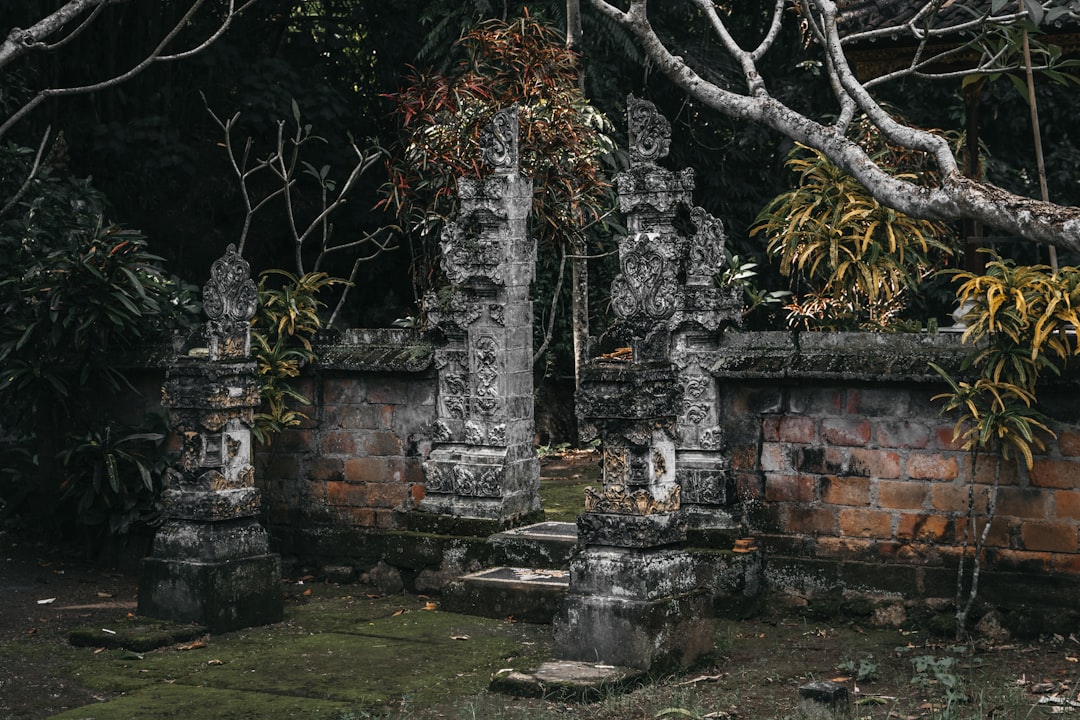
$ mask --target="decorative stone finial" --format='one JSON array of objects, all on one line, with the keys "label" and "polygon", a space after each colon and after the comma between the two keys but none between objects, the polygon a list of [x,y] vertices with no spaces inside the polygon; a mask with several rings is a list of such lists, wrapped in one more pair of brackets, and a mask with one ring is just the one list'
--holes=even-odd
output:
[{"label": "decorative stone finial", "polygon": [[483,160],[497,171],[515,171],[518,166],[518,123],[519,107],[515,105],[497,112],[490,123],[483,128],[480,135],[480,141]]},{"label": "decorative stone finial", "polygon": [[631,165],[654,162],[667,156],[669,150],[671,134],[670,122],[660,114],[653,103],[634,97],[631,93],[627,99],[627,115],[630,145],[629,150]]},{"label": "decorative stone finial", "polygon": [[248,323],[255,314],[258,304],[257,288],[250,276],[250,264],[238,254],[234,244],[229,244],[224,255],[213,263],[211,270],[211,277],[203,289],[204,310],[211,321]]}]

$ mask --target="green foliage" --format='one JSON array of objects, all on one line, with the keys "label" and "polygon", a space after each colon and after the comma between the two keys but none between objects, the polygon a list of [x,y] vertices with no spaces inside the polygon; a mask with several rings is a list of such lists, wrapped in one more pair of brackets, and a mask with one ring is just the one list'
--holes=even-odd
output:
[{"label": "green foliage", "polygon": [[[82,525],[123,533],[150,509],[155,480],[146,481],[143,472],[157,469],[151,453],[140,445],[153,439],[142,430],[110,428],[103,399],[112,391],[130,387],[117,357],[173,329],[192,325],[196,314],[192,288],[164,274],[159,258],[148,251],[142,234],[103,221],[104,199],[88,182],[55,172],[50,157],[29,182],[32,152],[9,145],[0,154],[0,175],[5,197],[14,198],[0,220],[0,310],[5,316],[0,335],[0,406],[5,406],[3,455],[13,460],[0,484],[0,503],[10,515],[37,493],[47,507],[71,499],[72,518]],[[55,520],[70,519],[62,513]]]},{"label": "green foliage", "polygon": [[[253,434],[260,443],[268,443],[273,436],[286,428],[300,425],[308,416],[293,408],[293,403],[310,404],[310,400],[297,391],[288,381],[299,375],[303,366],[315,358],[312,341],[323,325],[318,310],[325,305],[317,297],[321,289],[346,282],[323,272],[309,272],[299,277],[285,270],[271,269],[260,274],[259,291],[260,306],[253,321],[252,338],[252,352],[257,364],[263,407],[255,415]],[[279,277],[283,280],[279,287],[269,287],[269,279]]]},{"label": "green foliage", "polygon": [[152,422],[161,429],[157,432],[146,432],[139,428],[128,428],[109,421],[103,429],[95,428],[70,438],[68,447],[60,454],[65,473],[61,491],[61,500],[75,503],[75,516],[78,523],[99,532],[114,535],[125,535],[135,523],[154,524],[160,519],[161,509],[160,494],[163,489],[163,479],[168,461],[162,445],[166,436],[163,418],[154,415]]},{"label": "green foliage", "polygon": [[613,148],[606,119],[587,102],[577,86],[576,55],[566,50],[556,32],[530,16],[507,22],[493,20],[481,23],[459,41],[468,57],[445,74],[414,71],[403,90],[391,96],[403,135],[391,163],[381,205],[392,212],[412,245],[417,296],[437,284],[437,235],[444,222],[456,212],[456,177],[478,177],[491,171],[480,166],[479,132],[497,110],[516,104],[520,106],[520,162],[522,173],[534,179],[533,228],[542,247],[567,247],[584,239],[585,228],[601,219],[613,201],[603,162]]},{"label": "green foliage", "polygon": [[1043,450],[1044,442],[1040,432],[1052,436],[1047,419],[1036,407],[1036,385],[1043,371],[1059,374],[1061,365],[1080,350],[1070,330],[1080,329],[1080,270],[1070,265],[1055,271],[1044,265],[1025,266],[994,255],[982,275],[964,272],[955,273],[960,285],[957,295],[962,307],[966,307],[964,342],[974,346],[963,367],[976,373],[974,382],[957,381],[935,366],[950,385],[950,391],[935,397],[946,401],[945,410],[959,413],[954,435],[971,451],[1000,449],[1006,459],[1017,453],[1030,469],[1033,451]]},{"label": "green foliage", "polygon": [[842,661],[837,668],[854,676],[857,682],[869,682],[877,679],[878,669],[878,665],[874,660],[873,654],[861,658],[857,661],[850,659]]},{"label": "green foliage", "polygon": [[957,660],[953,657],[943,657],[939,658],[931,655],[913,657],[911,661],[915,671],[911,683],[924,688],[931,687],[935,688],[945,702],[944,717],[951,717],[956,705],[968,702],[967,693],[961,678],[956,672]]},{"label": "green foliage", "polygon": [[[943,266],[952,251],[947,241],[948,231],[941,223],[913,218],[880,204],[862,185],[827,159],[823,153],[798,145],[788,158],[787,167],[797,175],[797,187],[777,197],[762,211],[752,232],[767,237],[769,254],[778,259],[781,274],[790,277],[793,290],[803,290],[788,307],[788,323],[812,329],[890,329],[898,323],[918,285]],[[898,178],[932,180],[934,175],[921,154],[903,151],[885,144],[868,124],[859,125],[860,139],[873,161],[891,169]]]}]

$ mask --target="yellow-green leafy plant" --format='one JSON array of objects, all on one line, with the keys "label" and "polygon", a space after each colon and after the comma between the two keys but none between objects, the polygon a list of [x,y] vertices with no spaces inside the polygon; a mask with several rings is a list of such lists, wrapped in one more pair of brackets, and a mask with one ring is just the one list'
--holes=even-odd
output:
[{"label": "yellow-green leafy plant", "polygon": [[[796,176],[796,187],[775,198],[759,215],[751,234],[765,236],[769,254],[778,260],[781,273],[790,277],[794,297],[787,307],[789,325],[815,329],[855,329],[888,330],[896,325],[917,286],[944,266],[952,253],[949,228],[940,222],[914,218],[880,204],[859,182],[835,165],[821,152],[798,144],[785,163]],[[888,146],[867,124],[858,125],[859,139],[874,162],[893,169],[895,177],[925,182],[936,175],[923,154]]]},{"label": "yellow-green leafy plant", "polygon": [[[945,402],[943,411],[958,414],[953,437],[973,455],[969,468],[969,497],[957,582],[957,633],[962,633],[977,592],[982,550],[995,514],[1001,463],[995,461],[994,482],[989,493],[981,531],[977,533],[973,474],[980,454],[1000,453],[1003,460],[1022,460],[1030,470],[1034,453],[1045,449],[1046,439],[1054,437],[1049,418],[1037,408],[1037,383],[1044,370],[1057,374],[1070,356],[1080,352],[1074,333],[1080,325],[1077,309],[1080,299],[1080,269],[1065,266],[1056,271],[1045,265],[1024,266],[993,254],[983,275],[957,271],[959,305],[966,308],[963,342],[973,346],[961,367],[972,379],[958,381],[937,365],[930,364],[949,384],[949,391],[934,397]],[[974,538],[972,579],[967,599],[963,601],[965,559],[970,539]]]},{"label": "yellow-green leafy plant", "polygon": [[[263,405],[255,415],[253,433],[259,442],[265,444],[278,432],[301,424],[308,416],[294,407],[296,403],[308,405],[311,401],[295,389],[289,381],[299,376],[301,369],[315,358],[312,341],[323,325],[319,310],[326,305],[318,299],[319,291],[329,286],[347,282],[323,272],[310,272],[300,276],[281,269],[271,269],[260,274],[259,291],[260,304],[252,325],[252,352],[257,364]],[[270,287],[269,280],[275,277],[283,279],[279,287]]]}]

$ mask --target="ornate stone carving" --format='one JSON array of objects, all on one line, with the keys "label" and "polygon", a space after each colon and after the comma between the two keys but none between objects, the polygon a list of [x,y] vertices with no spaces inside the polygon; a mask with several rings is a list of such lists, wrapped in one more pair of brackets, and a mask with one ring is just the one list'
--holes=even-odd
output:
[{"label": "ornate stone carving", "polygon": [[722,474],[693,470],[680,476],[680,484],[682,488],[682,498],[686,503],[719,505],[726,502],[726,479]]},{"label": "ornate stone carving", "polygon": [[474,279],[483,279],[499,284],[502,280],[500,271],[499,243],[483,237],[477,231],[476,223],[463,223],[450,221],[446,224],[440,236],[441,265],[446,276],[452,283],[460,285]]},{"label": "ornate stone carving", "polygon": [[477,409],[484,415],[492,415],[498,406],[499,390],[497,386],[498,374],[498,359],[499,345],[493,336],[481,336],[475,341],[473,350],[475,365],[474,376],[476,380],[476,385],[474,391]]},{"label": "ornate stone carving", "polygon": [[670,124],[658,111],[653,103],[629,95],[627,99],[627,115],[630,145],[630,157],[631,165],[654,162],[667,156],[670,144],[671,129]]},{"label": "ornate stone carving", "polygon": [[670,318],[677,308],[678,283],[674,265],[663,256],[654,246],[655,239],[651,234],[643,233],[633,238],[627,238],[620,254],[621,274],[614,279],[611,289],[613,310],[617,317],[626,320],[660,321]]},{"label": "ornate stone carving", "polygon": [[431,463],[427,463],[426,491],[433,493],[449,493],[454,491],[454,484],[453,475],[449,467]]},{"label": "ornate stone carving", "polygon": [[250,264],[238,254],[234,244],[229,244],[224,255],[212,264],[210,278],[203,289],[204,312],[212,322],[247,324],[254,315],[258,306],[257,288],[250,276]]},{"label": "ornate stone carving", "polygon": [[704,429],[700,435],[700,445],[701,449],[711,451],[718,451],[723,449],[724,443],[724,438],[722,429],[718,427]]},{"label": "ornate stone carving", "polygon": [[481,130],[480,141],[482,156],[485,163],[497,170],[516,170],[518,166],[518,120],[519,112],[518,105],[509,108],[505,108],[497,112],[490,123]]},{"label": "ornate stone carving", "polygon": [[722,223],[700,207],[694,207],[691,211],[691,218],[697,230],[690,239],[687,262],[687,276],[710,279],[722,271],[726,255],[725,250],[725,235]]},{"label": "ornate stone carving", "polygon": [[680,486],[672,485],[666,498],[656,499],[648,489],[628,490],[626,486],[618,485],[611,485],[599,490],[589,487],[585,488],[585,508],[586,512],[641,516],[662,513],[670,513],[678,511],[680,507]]},{"label": "ornate stone carving", "polygon": [[467,444],[480,445],[484,443],[483,431],[480,425],[473,421],[467,421],[464,426],[464,439]]},{"label": "ornate stone carving", "polygon": [[458,495],[469,497],[499,497],[501,493],[501,484],[499,480],[499,471],[495,468],[487,468],[480,470],[462,465],[455,465],[453,469],[454,484],[453,491]]}]

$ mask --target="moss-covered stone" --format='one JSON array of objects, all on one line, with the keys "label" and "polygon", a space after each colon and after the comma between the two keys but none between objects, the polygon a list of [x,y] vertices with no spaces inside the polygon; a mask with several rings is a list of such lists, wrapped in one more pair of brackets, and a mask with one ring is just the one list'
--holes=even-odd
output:
[{"label": "moss-covered stone", "polygon": [[149,621],[145,618],[138,617],[119,620],[109,628],[91,627],[78,628],[69,633],[69,642],[75,647],[101,647],[109,649],[121,648],[138,652],[144,652],[179,643],[191,641],[206,634],[208,629],[203,626],[162,621]]}]

